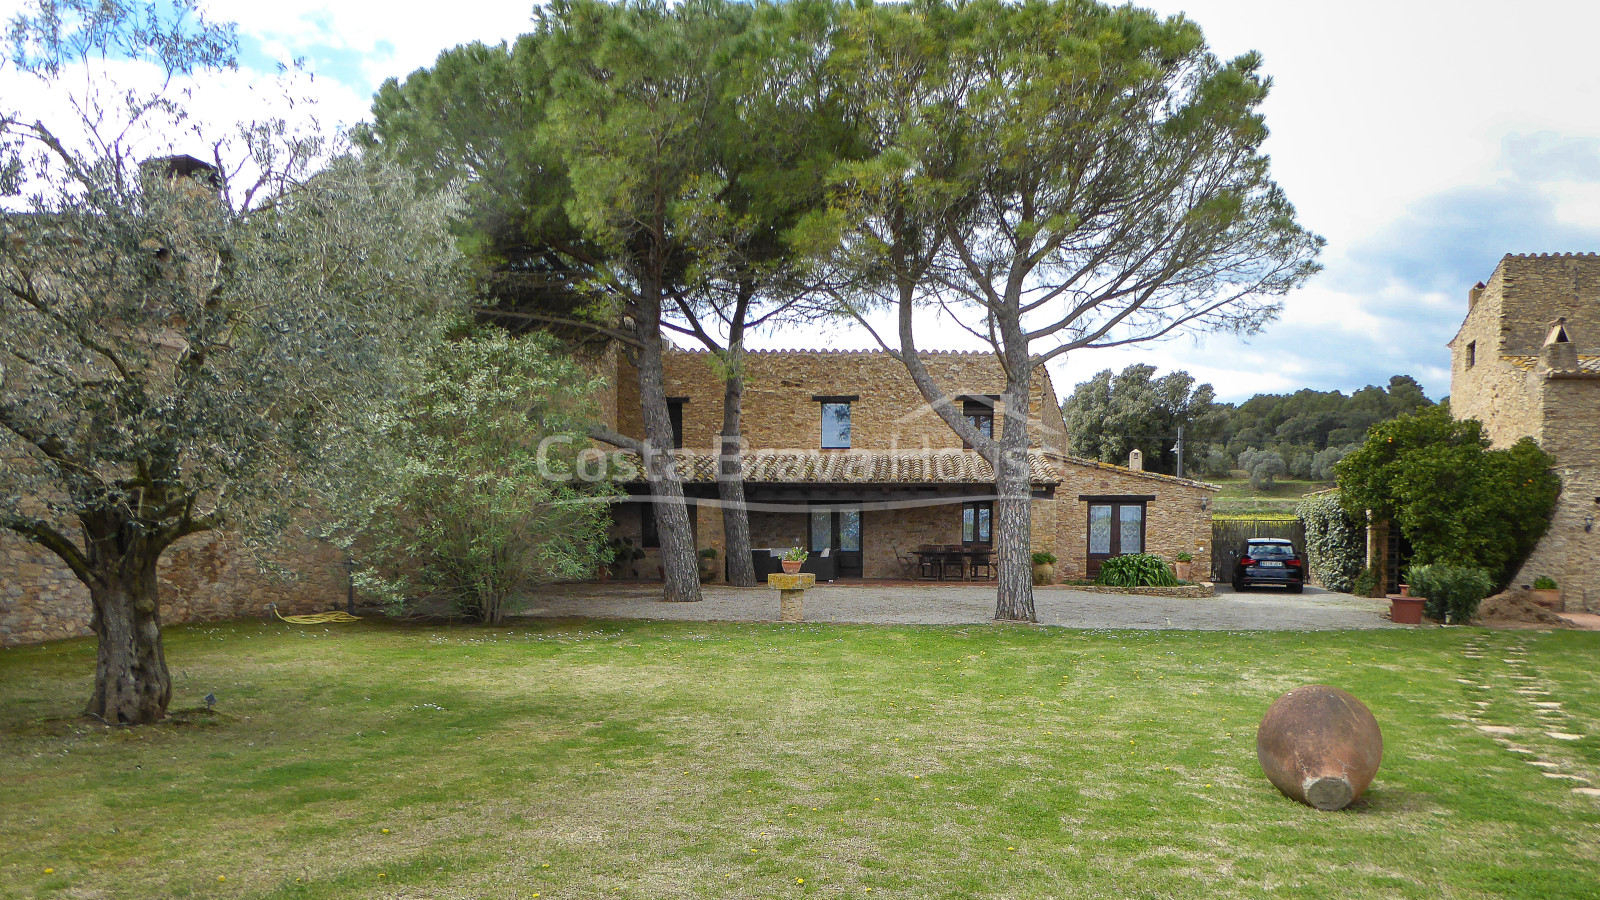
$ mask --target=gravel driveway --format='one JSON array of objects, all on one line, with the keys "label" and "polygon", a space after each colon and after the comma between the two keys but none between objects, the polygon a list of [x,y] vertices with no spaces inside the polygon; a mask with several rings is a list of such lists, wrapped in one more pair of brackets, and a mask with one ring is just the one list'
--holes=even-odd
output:
[{"label": "gravel driveway", "polygon": [[[1039,624],[1088,629],[1299,630],[1361,629],[1395,627],[1384,617],[1388,603],[1309,587],[1300,596],[1268,589],[1237,593],[1220,584],[1214,598],[1182,599],[1082,592],[1056,586],[1035,589],[1035,605]],[[629,618],[686,621],[777,621],[779,596],[775,590],[706,585],[701,603],[667,603],[660,601],[658,584],[586,583],[551,586],[530,597],[522,615],[541,617]],[[996,595],[993,586],[867,584],[822,585],[805,593],[804,612],[805,621],[874,624],[962,624],[992,622]]]}]

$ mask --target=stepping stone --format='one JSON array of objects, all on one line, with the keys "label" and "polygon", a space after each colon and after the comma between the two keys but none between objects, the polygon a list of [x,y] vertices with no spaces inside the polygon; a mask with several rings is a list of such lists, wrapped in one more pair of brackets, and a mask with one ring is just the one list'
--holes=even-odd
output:
[{"label": "stepping stone", "polygon": [[1600,797],[1600,788],[1591,788],[1576,788],[1572,789],[1573,793],[1579,794],[1592,797]]},{"label": "stepping stone", "polygon": [[1552,762],[1539,760],[1527,760],[1526,763],[1532,766],[1548,769],[1560,769],[1560,764]]},{"label": "stepping stone", "polygon": [[1521,747],[1509,746],[1505,748],[1508,752],[1529,755],[1536,755],[1534,750]]},{"label": "stepping stone", "polygon": [[1504,735],[1515,734],[1518,730],[1513,727],[1489,725],[1478,725],[1477,727],[1484,732],[1493,735]]},{"label": "stepping stone", "polygon": [[1571,741],[1581,740],[1585,735],[1568,733],[1563,732],[1546,732],[1547,736],[1556,740]]},{"label": "stepping stone", "polygon": [[1531,705],[1543,709],[1560,709],[1562,705],[1560,702],[1550,701],[1531,701]]},{"label": "stepping stone", "polygon": [[1576,781],[1585,783],[1589,783],[1589,779],[1585,778],[1581,776],[1564,773],[1550,772],[1543,772],[1544,777],[1554,779]]},{"label": "stepping stone", "polygon": [[1540,696],[1550,694],[1547,690],[1532,688],[1513,688],[1512,691],[1519,694],[1527,696]]},{"label": "stepping stone", "polygon": [[1459,683],[1470,685],[1474,685],[1476,683],[1472,681],[1467,679],[1456,678]]}]

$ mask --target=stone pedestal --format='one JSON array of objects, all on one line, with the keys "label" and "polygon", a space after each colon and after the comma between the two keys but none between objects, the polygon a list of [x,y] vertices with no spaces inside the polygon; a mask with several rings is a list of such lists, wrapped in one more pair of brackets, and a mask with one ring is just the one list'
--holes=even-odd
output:
[{"label": "stone pedestal", "polygon": [[776,573],[768,575],[768,588],[780,591],[780,622],[803,622],[803,597],[805,590],[814,587],[816,583],[816,575],[809,573],[787,574]]}]

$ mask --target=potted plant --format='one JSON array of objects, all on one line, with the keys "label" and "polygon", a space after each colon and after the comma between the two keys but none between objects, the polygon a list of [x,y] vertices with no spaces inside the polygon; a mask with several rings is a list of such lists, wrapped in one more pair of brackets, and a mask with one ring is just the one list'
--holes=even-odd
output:
[{"label": "potted plant", "polygon": [[810,554],[800,546],[794,546],[785,551],[781,559],[781,564],[785,574],[796,574],[800,572],[801,566]]},{"label": "potted plant", "polygon": [[699,577],[702,582],[714,581],[716,575],[716,562],[719,552],[714,548],[709,547],[698,550],[699,562]]},{"label": "potted plant", "polygon": [[1530,591],[1530,598],[1534,603],[1557,612],[1563,611],[1562,593],[1557,582],[1547,576],[1539,576],[1534,582]]},{"label": "potted plant", "polygon": [[1032,580],[1034,585],[1047,585],[1054,582],[1054,572],[1053,567],[1057,560],[1054,555],[1046,551],[1036,551],[1031,554],[1032,566]]},{"label": "potted plant", "polygon": [[1186,581],[1190,580],[1193,556],[1186,551],[1182,551],[1175,555],[1176,562],[1174,566],[1176,578],[1181,581]]}]

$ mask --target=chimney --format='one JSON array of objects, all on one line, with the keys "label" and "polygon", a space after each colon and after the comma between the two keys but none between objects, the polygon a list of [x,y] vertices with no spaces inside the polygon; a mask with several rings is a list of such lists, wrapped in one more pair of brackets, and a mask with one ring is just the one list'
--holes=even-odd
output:
[{"label": "chimney", "polygon": [[1540,358],[1541,368],[1550,371],[1576,371],[1580,368],[1575,344],[1571,340],[1566,327],[1566,319],[1562,317],[1553,321],[1542,348]]},{"label": "chimney", "polygon": [[1486,288],[1486,285],[1480,281],[1470,288],[1468,293],[1469,305],[1469,311],[1473,308]]},{"label": "chimney", "polygon": [[1133,471],[1142,471],[1142,455],[1141,451],[1137,449],[1133,449],[1129,455],[1128,468]]}]

